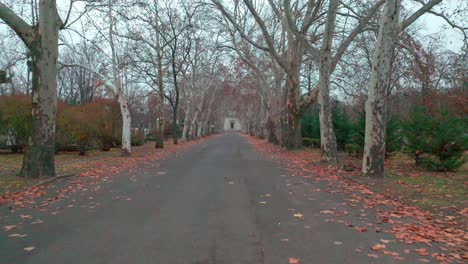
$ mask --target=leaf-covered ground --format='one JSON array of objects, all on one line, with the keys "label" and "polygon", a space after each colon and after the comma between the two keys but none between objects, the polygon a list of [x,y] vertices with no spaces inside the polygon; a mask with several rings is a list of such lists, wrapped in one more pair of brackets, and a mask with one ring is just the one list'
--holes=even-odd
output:
[{"label": "leaf-covered ground", "polygon": [[[382,180],[374,180],[359,176],[362,164],[362,159],[351,156],[345,153],[340,153],[340,158],[338,167],[347,172],[340,171],[341,174],[347,176],[380,192],[401,200],[408,204],[417,206],[422,209],[438,213],[442,211],[447,214],[453,214],[457,216],[456,212],[468,207],[468,163],[456,172],[432,172],[416,167],[413,159],[403,154],[399,153],[392,154],[386,161],[386,177]],[[304,149],[293,151],[299,155],[315,164],[320,164],[320,149],[305,148]]]},{"label": "leaf-covered ground", "polygon": [[[466,263],[468,259],[468,234],[466,228],[466,221],[468,214],[468,209],[464,206],[466,202],[466,177],[464,173],[443,175],[432,173],[423,173],[418,171],[408,163],[393,159],[389,164],[389,178],[382,182],[358,179],[359,168],[355,161],[346,160],[348,167],[346,171],[327,166],[320,163],[320,154],[316,151],[306,150],[287,151],[281,148],[254,137],[246,136],[251,144],[259,151],[277,161],[288,170],[290,174],[308,181],[319,182],[327,187],[323,189],[315,188],[311,191],[344,195],[343,208],[336,207],[319,212],[329,217],[328,221],[345,225],[359,232],[387,232],[393,234],[395,239],[408,244],[408,248],[401,252],[393,251],[389,240],[379,241],[372,247],[373,253],[367,253],[369,257],[378,259],[380,255],[391,255],[395,260],[404,259],[407,254],[416,254],[421,257],[417,260],[422,263],[435,260],[441,263]],[[345,218],[348,214],[347,208],[358,208],[362,207],[366,215],[372,214],[376,216],[359,225],[355,223],[347,222]],[[354,170],[350,172],[349,166],[353,166]],[[439,202],[426,202],[439,199]]]},{"label": "leaf-covered ground", "polygon": [[[19,191],[46,179],[29,179],[16,176],[20,169],[23,157],[23,154],[15,154],[3,152],[4,153],[0,153],[0,194],[11,193]],[[121,151],[117,148],[114,148],[107,152],[99,151],[88,151],[85,156],[78,155],[78,152],[60,152],[56,157],[56,169],[58,175],[72,174],[81,172],[85,168],[89,169],[92,164],[89,164],[106,158],[119,157]],[[138,153],[148,148],[152,144],[148,144],[141,147],[134,147],[134,151]],[[86,167],[82,165],[86,163]]]}]

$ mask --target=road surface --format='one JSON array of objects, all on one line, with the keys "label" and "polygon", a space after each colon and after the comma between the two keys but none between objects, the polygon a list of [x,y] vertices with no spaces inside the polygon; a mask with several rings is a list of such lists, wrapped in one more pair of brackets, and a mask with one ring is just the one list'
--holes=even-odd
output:
[{"label": "road surface", "polygon": [[[320,211],[343,206],[345,197],[341,194],[313,191],[326,187],[326,183],[316,183],[289,175],[275,163],[254,150],[243,136],[236,134],[225,134],[198,145],[153,167],[148,165],[137,172],[128,172],[115,175],[110,182],[100,184],[99,189],[91,192],[85,190],[53,205],[48,210],[26,209],[10,214],[7,208],[0,208],[0,225],[4,226],[20,221],[20,226],[8,231],[0,231],[0,263],[32,263],[36,264],[65,263],[98,263],[237,264],[249,263],[282,264],[299,259],[301,263],[397,263],[392,257],[381,254],[376,259],[367,255],[373,253],[371,247],[382,239],[394,241],[392,235],[385,232],[359,232],[343,224],[328,222]],[[363,225],[373,217],[365,208],[348,208],[347,221]],[[417,263],[418,256],[406,257],[398,263]],[[406,245],[393,242],[392,247],[402,252]],[[16,233],[27,237],[7,237]],[[293,215],[303,214],[303,220]],[[33,247],[29,252],[23,249]],[[30,223],[38,219],[39,223]]]}]

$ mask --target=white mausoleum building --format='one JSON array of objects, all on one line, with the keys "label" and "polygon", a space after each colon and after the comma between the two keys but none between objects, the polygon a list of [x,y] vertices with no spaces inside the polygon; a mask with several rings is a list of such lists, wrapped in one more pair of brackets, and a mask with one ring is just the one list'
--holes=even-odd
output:
[{"label": "white mausoleum building", "polygon": [[234,117],[226,117],[224,123],[224,131],[241,131],[242,129],[239,119]]}]

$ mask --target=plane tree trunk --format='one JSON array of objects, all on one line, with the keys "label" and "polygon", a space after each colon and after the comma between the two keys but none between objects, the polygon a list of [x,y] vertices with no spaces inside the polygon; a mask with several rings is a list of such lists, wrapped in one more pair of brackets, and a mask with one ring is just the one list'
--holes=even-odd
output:
[{"label": "plane tree trunk", "polygon": [[400,7],[400,0],[387,0],[381,22],[376,45],[373,62],[368,99],[366,103],[366,118],[365,135],[364,150],[362,171],[365,176],[376,177],[384,177],[385,146],[385,141],[387,105],[387,96],[391,73],[391,65],[398,32],[399,11]]},{"label": "plane tree trunk", "polygon": [[188,137],[187,137],[190,120],[190,117],[192,105],[189,98],[188,98],[186,106],[186,110],[184,119],[183,124],[183,129],[181,138],[182,142],[184,142],[188,140]]},{"label": "plane tree trunk", "polygon": [[304,48],[300,42],[294,40],[294,36],[291,32],[289,35],[289,42],[287,56],[288,56],[289,68],[286,74],[287,77],[285,86],[286,92],[286,124],[285,139],[283,143],[286,148],[291,149],[295,149],[301,147],[302,143],[301,136],[301,129],[299,108],[300,104],[299,100],[300,92],[300,71],[303,59]]},{"label": "plane tree trunk", "polygon": [[128,101],[124,93],[120,76],[120,71],[118,65],[117,56],[115,48],[114,37],[114,19],[112,9],[112,2],[113,1],[109,0],[109,18],[110,22],[109,31],[109,42],[112,54],[112,61],[113,83],[115,87],[115,91],[114,91],[117,96],[117,100],[119,104],[121,112],[122,118],[122,130],[121,147],[121,151],[122,155],[127,156],[131,154],[131,118]]},{"label": "plane tree trunk", "polygon": [[325,32],[323,38],[323,42],[320,57],[320,74],[319,72],[320,89],[318,98],[318,102],[320,110],[319,114],[320,124],[320,129],[322,160],[328,162],[336,164],[337,160],[337,145],[332,120],[332,112],[329,93],[330,93],[330,81],[332,57],[331,49],[334,35],[336,17],[339,1],[337,0],[331,0],[329,6],[325,28]]},{"label": "plane tree trunk", "polygon": [[4,4],[0,3],[0,19],[16,32],[28,48],[31,60],[32,80],[32,94],[31,133],[28,146],[25,151],[20,176],[33,178],[46,177],[52,177],[56,175],[55,166],[55,134],[56,122],[57,100],[56,95],[57,83],[56,79],[57,73],[58,45],[58,38],[59,30],[62,25],[57,12],[55,0],[39,0],[39,20],[37,25],[31,26],[23,20]]}]

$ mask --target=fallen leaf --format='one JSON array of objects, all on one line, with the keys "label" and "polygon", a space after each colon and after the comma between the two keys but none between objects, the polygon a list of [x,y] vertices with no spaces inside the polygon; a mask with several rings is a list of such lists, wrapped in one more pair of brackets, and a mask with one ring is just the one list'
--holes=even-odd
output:
[{"label": "fallen leaf", "polygon": [[399,256],[400,254],[397,252],[384,250],[383,252],[385,255],[389,255],[395,257]]},{"label": "fallen leaf", "polygon": [[367,227],[355,227],[356,230],[360,232],[366,232],[367,231]]},{"label": "fallen leaf", "polygon": [[420,249],[415,249],[413,250],[421,256],[427,256],[430,254],[426,251],[428,250],[424,248],[418,248]]},{"label": "fallen leaf", "polygon": [[296,213],[292,215],[295,216],[293,217],[300,219],[304,219],[304,216],[300,213]]},{"label": "fallen leaf", "polygon": [[463,210],[459,211],[459,214],[466,216],[468,216],[468,208],[464,208]]},{"label": "fallen leaf", "polygon": [[9,237],[19,237],[20,238],[25,237],[28,235],[24,234],[10,234]]},{"label": "fallen leaf", "polygon": [[33,217],[31,215],[27,215],[21,214],[20,217],[22,219],[30,219]]},{"label": "fallen leaf", "polygon": [[289,258],[289,264],[299,264],[300,260],[300,259],[293,258]]},{"label": "fallen leaf", "polygon": [[387,247],[383,244],[374,244],[376,245],[372,246],[372,249],[376,251],[386,248]]},{"label": "fallen leaf", "polygon": [[16,227],[16,225],[8,225],[10,226],[5,226],[3,227],[4,231],[8,231]]},{"label": "fallen leaf", "polygon": [[30,247],[26,247],[25,246],[24,251],[28,252],[33,250],[36,248],[33,246],[28,246]]}]

